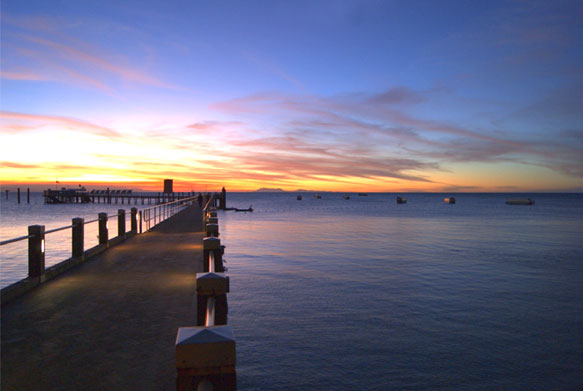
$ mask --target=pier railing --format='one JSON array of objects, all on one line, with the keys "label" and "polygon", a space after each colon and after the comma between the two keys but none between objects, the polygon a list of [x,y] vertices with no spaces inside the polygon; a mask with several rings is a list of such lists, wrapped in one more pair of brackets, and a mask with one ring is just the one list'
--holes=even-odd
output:
[{"label": "pier railing", "polygon": [[[21,295],[42,283],[53,278],[90,257],[100,253],[109,247],[117,244],[129,237],[137,234],[137,208],[131,208],[130,215],[130,230],[126,231],[126,215],[125,210],[121,209],[115,214],[99,213],[97,219],[86,221],[82,218],[72,218],[72,225],[62,226],[57,228],[46,230],[44,225],[33,225],[28,227],[28,235],[6,240],[0,242],[0,247],[21,241],[28,240],[28,273],[26,278],[1,289],[1,300],[3,304]],[[71,229],[71,257],[49,267],[45,267],[45,256],[46,252],[45,243],[46,236],[51,234]],[[85,250],[85,226],[93,223],[98,223],[98,245]],[[110,218],[117,220],[117,235],[110,239],[108,222]]]},{"label": "pier railing", "polygon": [[149,231],[154,226],[177,213],[183,210],[187,207],[197,202],[199,198],[195,197],[190,197],[161,204],[148,208],[144,209],[140,211],[140,233],[143,233],[142,229],[145,225],[145,231]]},{"label": "pier railing", "polygon": [[[130,208],[130,230],[126,226],[126,213],[125,209],[119,209],[116,214],[99,213],[97,219],[86,221],[82,218],[72,218],[72,224],[52,229],[46,230],[44,225],[33,225],[28,227],[28,235],[18,237],[6,240],[0,242],[0,247],[23,241],[28,241],[28,272],[27,277],[3,288],[1,292],[1,303],[3,304],[31,290],[40,284],[53,278],[90,257],[94,256],[123,241],[128,237],[148,231],[156,225],[196,202],[198,197],[190,197],[148,208],[138,212],[138,208]],[[47,268],[45,264],[45,236],[65,230],[71,230],[71,257]],[[98,245],[85,250],[85,226],[93,223],[98,223]],[[117,230],[109,228],[110,220],[117,221]]]},{"label": "pier railing", "polygon": [[227,325],[227,318],[228,308],[226,295],[229,291],[229,277],[226,276],[223,256],[225,247],[220,244],[217,213],[214,204],[215,200],[212,195],[207,201],[203,210],[203,228],[208,236],[203,239],[203,273],[196,273],[197,311],[197,325],[192,327],[181,327],[178,331],[176,344],[177,391],[192,390],[215,390],[224,391],[236,390],[236,373],[235,369],[236,359],[235,341],[231,327]]}]

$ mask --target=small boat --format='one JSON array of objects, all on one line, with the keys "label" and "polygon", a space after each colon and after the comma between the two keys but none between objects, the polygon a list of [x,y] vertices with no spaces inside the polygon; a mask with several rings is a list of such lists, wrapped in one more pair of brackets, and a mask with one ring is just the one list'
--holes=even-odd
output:
[{"label": "small boat", "polygon": [[358,196],[368,196],[368,193],[358,193]]},{"label": "small boat", "polygon": [[297,200],[302,200],[302,196],[301,195],[297,195]]},{"label": "small boat", "polygon": [[250,205],[250,207],[246,209],[233,208],[234,211],[237,212],[253,212],[254,208],[253,210],[252,205]]},{"label": "small boat", "polygon": [[317,194],[315,194],[314,197],[316,199],[321,199],[322,198],[321,195]]},{"label": "small boat", "polygon": [[343,199],[348,200],[350,199],[350,196],[349,195],[345,195],[344,194]]},{"label": "small boat", "polygon": [[531,198],[528,198],[524,199],[510,199],[506,201],[506,204],[509,205],[532,205],[535,203],[534,200],[530,199]]},{"label": "small boat", "polygon": [[454,204],[456,203],[456,199],[454,197],[444,198],[444,203],[449,204]]},{"label": "small boat", "polygon": [[399,204],[403,204],[407,203],[407,199],[404,197],[397,197],[396,199],[396,203]]}]

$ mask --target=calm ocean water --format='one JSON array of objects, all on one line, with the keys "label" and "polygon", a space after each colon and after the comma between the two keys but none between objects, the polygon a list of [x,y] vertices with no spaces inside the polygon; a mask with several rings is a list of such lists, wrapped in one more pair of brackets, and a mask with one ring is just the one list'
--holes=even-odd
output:
[{"label": "calm ocean water", "polygon": [[408,205],[397,205],[393,194],[375,194],[343,200],[340,194],[324,194],[319,201],[308,195],[298,202],[293,194],[229,194],[229,202],[244,208],[250,204],[257,210],[251,214],[227,212],[219,214],[221,231],[231,283],[229,298],[229,320],[237,336],[238,382],[241,390],[580,390],[583,384],[583,195],[537,194],[535,206],[507,206],[504,202],[510,195],[486,194],[457,194],[457,205],[444,205],[441,194],[407,194]]},{"label": "calm ocean water", "polygon": [[[225,256],[231,283],[229,298],[229,320],[237,339],[237,373],[239,390],[573,390],[583,388],[583,194],[523,194],[536,200],[535,206],[507,206],[503,201],[516,195],[498,194],[457,194],[455,206],[442,203],[445,194],[407,194],[408,204],[396,205],[394,194],[376,194],[344,200],[340,193],[323,193],[319,201],[306,192],[302,201],[297,201],[295,193],[228,193],[229,206],[256,208],[253,213],[219,212],[221,242],[227,246]],[[30,205],[16,205],[14,201],[1,202],[1,239],[25,234],[28,224],[44,223],[48,229],[69,224],[73,216],[94,219],[99,211],[113,212],[128,205],[43,205],[41,201]],[[2,250],[2,282],[25,277],[26,259],[15,250],[8,252]],[[61,260],[70,254],[70,231],[63,238],[47,239],[47,257],[61,253]]]}]

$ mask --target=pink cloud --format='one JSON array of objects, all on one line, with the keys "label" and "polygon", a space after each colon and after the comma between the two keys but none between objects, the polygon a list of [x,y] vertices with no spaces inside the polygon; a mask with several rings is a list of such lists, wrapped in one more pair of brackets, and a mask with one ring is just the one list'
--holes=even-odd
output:
[{"label": "pink cloud", "polygon": [[80,62],[99,69],[107,71],[125,80],[154,86],[164,88],[177,89],[177,87],[168,84],[156,78],[140,72],[134,69],[109,62],[102,58],[85,51],[57,42],[44,38],[37,37],[29,35],[24,35],[21,37],[30,42],[36,43],[59,53],[60,57],[69,61]]},{"label": "pink cloud", "polygon": [[59,125],[63,127],[76,130],[83,129],[95,134],[109,138],[118,138],[122,136],[119,133],[109,128],[70,118],[64,117],[19,113],[3,111],[0,111],[0,119],[8,121],[9,120],[24,121],[30,124],[29,127],[24,127],[18,123],[9,123],[5,125],[9,129],[11,128],[16,131],[21,130],[29,130],[38,128],[48,124],[53,125]]}]

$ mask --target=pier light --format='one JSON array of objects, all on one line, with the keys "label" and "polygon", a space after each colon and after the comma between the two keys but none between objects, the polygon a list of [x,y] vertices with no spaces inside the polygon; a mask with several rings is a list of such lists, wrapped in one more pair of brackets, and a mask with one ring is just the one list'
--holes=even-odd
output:
[{"label": "pier light", "polygon": [[45,253],[45,241],[43,238],[41,241],[41,253]]}]

